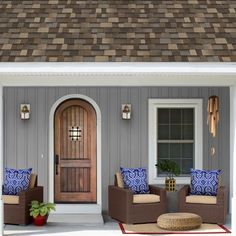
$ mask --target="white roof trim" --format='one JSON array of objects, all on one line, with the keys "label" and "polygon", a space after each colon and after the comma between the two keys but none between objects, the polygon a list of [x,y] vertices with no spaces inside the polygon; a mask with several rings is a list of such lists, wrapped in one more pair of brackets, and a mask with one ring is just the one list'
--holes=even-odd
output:
[{"label": "white roof trim", "polygon": [[236,74],[236,63],[154,63],[156,62],[151,63],[147,62],[129,63],[122,62],[92,63],[53,63],[35,62],[37,63],[17,63],[0,63],[0,73],[57,73],[55,74],[62,73],[192,73],[224,73],[229,74],[233,73]]},{"label": "white roof trim", "polygon": [[45,62],[39,63],[17,63],[0,63],[0,83],[4,86],[227,86],[236,85],[236,63],[153,63],[121,63],[117,62],[101,63],[43,63]]}]

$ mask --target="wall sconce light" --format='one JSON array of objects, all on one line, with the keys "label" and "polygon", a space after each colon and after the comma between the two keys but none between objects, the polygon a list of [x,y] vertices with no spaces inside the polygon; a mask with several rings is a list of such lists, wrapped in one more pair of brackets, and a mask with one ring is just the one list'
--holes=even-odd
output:
[{"label": "wall sconce light", "polygon": [[30,118],[30,104],[21,104],[20,106],[21,118],[22,120],[26,120]]},{"label": "wall sconce light", "polygon": [[131,119],[131,104],[122,104],[122,119],[128,120]]},{"label": "wall sconce light", "polygon": [[208,100],[208,116],[207,123],[209,126],[209,131],[212,135],[214,137],[216,136],[217,126],[217,125],[219,121],[219,97],[217,96],[210,96]]}]

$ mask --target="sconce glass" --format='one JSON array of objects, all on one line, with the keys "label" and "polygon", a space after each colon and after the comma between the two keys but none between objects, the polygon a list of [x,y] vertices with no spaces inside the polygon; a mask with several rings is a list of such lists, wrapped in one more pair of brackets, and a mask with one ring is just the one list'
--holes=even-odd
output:
[{"label": "sconce glass", "polygon": [[128,120],[131,119],[131,104],[122,104],[122,119]]},{"label": "sconce glass", "polygon": [[20,107],[20,112],[22,121],[23,120],[28,120],[30,117],[30,104],[21,104]]}]

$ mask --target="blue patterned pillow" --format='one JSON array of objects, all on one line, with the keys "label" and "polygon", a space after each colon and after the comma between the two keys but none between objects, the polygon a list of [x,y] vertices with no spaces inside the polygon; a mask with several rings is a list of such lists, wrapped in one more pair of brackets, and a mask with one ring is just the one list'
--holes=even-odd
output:
[{"label": "blue patterned pillow", "polygon": [[221,170],[203,170],[191,169],[191,187],[190,194],[197,195],[203,195],[216,196],[217,194],[219,179],[219,177]]},{"label": "blue patterned pillow", "polygon": [[130,189],[132,191],[137,194],[148,193],[149,193],[149,187],[147,181],[147,174],[146,169],[142,168],[124,168],[120,167],[121,172],[123,179],[125,187],[126,188]]},{"label": "blue patterned pillow", "polygon": [[20,191],[25,190],[27,189],[29,185],[30,177],[32,170],[32,168],[26,169],[17,169],[5,168],[5,176],[3,190],[3,194],[8,195],[18,195]]}]

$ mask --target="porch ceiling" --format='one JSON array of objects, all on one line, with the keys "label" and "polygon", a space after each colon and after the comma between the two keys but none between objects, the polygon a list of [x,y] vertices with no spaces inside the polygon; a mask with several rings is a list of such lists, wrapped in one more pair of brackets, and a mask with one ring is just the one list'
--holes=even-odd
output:
[{"label": "porch ceiling", "polygon": [[9,1],[1,1],[0,8],[0,62],[34,62],[38,61],[49,62],[90,62],[99,61],[108,62],[112,61],[117,62],[160,62],[210,62],[220,61],[229,62],[236,61],[236,2],[232,0],[182,0],[178,1],[168,0],[138,0],[134,1],[120,0],[43,0],[35,1],[29,0]]}]

